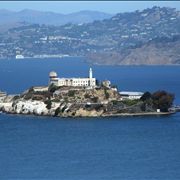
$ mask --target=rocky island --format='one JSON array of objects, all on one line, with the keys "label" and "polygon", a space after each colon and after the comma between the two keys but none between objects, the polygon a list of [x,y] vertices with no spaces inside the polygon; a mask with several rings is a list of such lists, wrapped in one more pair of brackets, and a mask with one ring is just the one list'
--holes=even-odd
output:
[{"label": "rocky island", "polygon": [[89,73],[89,78],[58,78],[56,72],[52,72],[49,74],[50,78],[48,86],[38,87],[32,87],[27,90],[19,95],[7,95],[4,93],[0,93],[0,111],[7,113],[20,114],[25,114],[44,115],[49,116],[72,117],[87,117],[110,116],[140,115],[155,115],[168,114],[173,113],[169,110],[173,103],[174,95],[165,91],[158,91],[154,93],[146,92],[140,95],[130,93],[122,94],[116,87],[111,85],[110,81],[107,80],[100,83],[97,82],[96,78],[93,78],[91,67]]}]

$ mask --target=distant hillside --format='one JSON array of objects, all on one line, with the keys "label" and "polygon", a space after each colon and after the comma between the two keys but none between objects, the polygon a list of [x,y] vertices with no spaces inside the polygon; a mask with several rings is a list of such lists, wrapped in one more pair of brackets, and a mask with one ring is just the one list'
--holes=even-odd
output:
[{"label": "distant hillside", "polygon": [[156,64],[180,64],[180,11],[178,11],[174,8],[161,7],[154,7],[150,9],[146,9],[142,11],[137,11],[129,13],[120,13],[107,20],[98,21],[88,25],[90,26],[86,29],[92,29],[88,32],[90,37],[93,33],[95,34],[94,39],[99,46],[95,52],[89,52],[88,55],[90,62],[100,64],[108,64],[129,65],[136,64],[134,65],[143,64],[151,65]]},{"label": "distant hillside", "polygon": [[161,40],[163,39],[157,39],[153,41],[151,41],[140,46],[135,48],[131,48],[125,49],[119,52],[115,51],[114,52],[98,53],[92,53],[88,55],[90,60],[89,61],[89,62],[93,62],[97,64],[112,65],[171,65],[176,64],[180,65],[180,37],[177,37],[172,39],[167,39]]},{"label": "distant hillside", "polygon": [[[108,19],[94,21],[90,23],[80,24],[72,24],[70,23],[59,26],[49,25],[30,24],[25,24],[16,28],[12,28],[7,32],[3,34],[0,34],[0,58],[14,58],[17,54],[21,54],[27,57],[44,57],[44,55],[57,55],[84,56],[88,57],[89,62],[99,64],[115,64],[120,65],[122,64],[127,65],[136,64],[134,65],[143,64],[179,64],[180,50],[180,12],[173,8],[163,7],[164,8],[154,7],[153,8],[140,11],[125,13],[120,13]],[[74,14],[74,20],[76,19]]]},{"label": "distant hillside", "polygon": [[61,25],[69,23],[77,24],[80,23],[87,23],[92,22],[95,20],[101,20],[106,19],[112,17],[112,15],[106,13],[94,11],[82,11],[65,15],[63,14],[51,12],[44,12],[27,9],[17,12],[1,9],[0,12],[0,24],[13,24],[19,22],[23,22],[39,24],[54,25]]}]

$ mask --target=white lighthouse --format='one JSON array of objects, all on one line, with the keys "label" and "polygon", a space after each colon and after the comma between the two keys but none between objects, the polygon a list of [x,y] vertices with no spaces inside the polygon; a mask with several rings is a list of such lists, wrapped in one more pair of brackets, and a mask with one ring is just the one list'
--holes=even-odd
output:
[{"label": "white lighthouse", "polygon": [[92,79],[93,77],[92,67],[91,69],[90,67],[89,72],[89,78]]}]

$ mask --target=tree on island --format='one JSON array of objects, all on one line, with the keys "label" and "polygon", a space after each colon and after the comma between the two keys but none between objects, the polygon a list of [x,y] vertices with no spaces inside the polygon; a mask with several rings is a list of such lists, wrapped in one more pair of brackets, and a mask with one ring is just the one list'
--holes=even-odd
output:
[{"label": "tree on island", "polygon": [[168,109],[172,106],[174,99],[174,94],[169,93],[165,91],[158,91],[152,94],[153,104],[156,109],[160,109],[160,110],[165,112],[169,110]]},{"label": "tree on island", "polygon": [[51,109],[52,103],[50,99],[49,99],[44,102],[47,106],[46,107],[47,109]]},{"label": "tree on island", "polygon": [[164,112],[167,112],[170,107],[172,106],[174,99],[174,94],[169,93],[165,91],[157,91],[152,94],[149,92],[145,92],[141,98],[139,99],[142,100],[144,102],[144,106],[146,104],[151,105],[155,109],[159,109]]},{"label": "tree on island", "polygon": [[140,99],[140,100],[145,101],[149,100],[149,98],[150,100],[152,96],[150,92],[145,92],[141,98]]},{"label": "tree on island", "polygon": [[48,90],[49,92],[54,93],[57,89],[58,91],[59,87],[52,83],[49,87]]}]

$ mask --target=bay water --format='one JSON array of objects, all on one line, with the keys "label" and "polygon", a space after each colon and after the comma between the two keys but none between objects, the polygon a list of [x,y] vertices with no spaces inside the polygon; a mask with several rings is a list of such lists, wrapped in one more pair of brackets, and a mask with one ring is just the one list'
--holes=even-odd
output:
[{"label": "bay water", "polygon": [[[130,179],[134,180],[159,179],[176,180],[180,179],[180,113],[168,116],[130,117],[96,118],[63,118],[0,114],[0,179],[45,179],[78,180],[109,180]],[[89,67],[92,67],[94,76],[99,80],[109,79],[113,84],[118,86],[119,91],[148,91],[153,92],[157,90],[166,90],[176,95],[175,104],[180,104],[180,66],[103,66],[92,65],[85,63],[83,58],[64,58],[60,59],[48,59],[0,60],[0,90],[6,91],[9,94],[18,94],[33,86],[48,85],[48,73],[53,70],[57,72],[59,77],[88,77]]]}]

